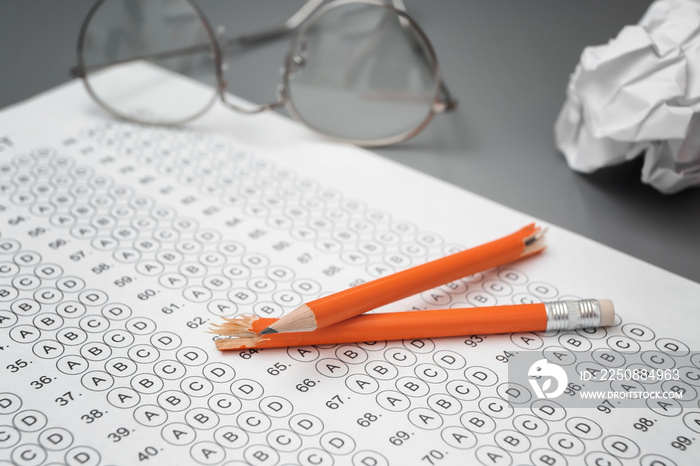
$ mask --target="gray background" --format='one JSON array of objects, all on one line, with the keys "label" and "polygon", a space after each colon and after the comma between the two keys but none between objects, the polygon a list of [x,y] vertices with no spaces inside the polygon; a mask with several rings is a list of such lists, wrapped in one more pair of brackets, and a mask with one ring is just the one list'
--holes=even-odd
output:
[{"label": "gray background", "polygon": [[[649,3],[637,0],[589,0],[578,2],[553,0],[406,0],[408,10],[426,31],[434,45],[447,82],[460,102],[458,112],[438,116],[420,136],[399,145],[374,150],[379,154],[526,213],[571,230],[700,283],[700,190],[692,189],[669,197],[640,182],[641,159],[587,176],[572,172],[554,146],[553,124],[564,100],[567,82],[585,46],[603,44],[616,35],[624,25],[638,22]],[[68,80],[68,68],[75,64],[75,45],[80,25],[93,0],[7,0],[0,2],[0,107],[13,104]],[[231,61],[239,72],[231,91],[260,104],[273,99],[287,42],[281,41],[238,56]],[[276,23],[299,4],[299,0],[201,0],[214,25],[224,22],[229,35]]]}]

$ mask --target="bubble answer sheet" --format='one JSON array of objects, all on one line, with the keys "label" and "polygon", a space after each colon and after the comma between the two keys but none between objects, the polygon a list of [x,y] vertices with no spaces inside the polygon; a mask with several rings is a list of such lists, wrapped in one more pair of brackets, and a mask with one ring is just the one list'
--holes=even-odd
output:
[{"label": "bubble answer sheet", "polygon": [[[101,111],[77,80],[0,113],[0,464],[136,465],[381,465],[690,465],[700,458],[699,285],[549,224],[546,251],[540,255],[452,282],[376,311],[495,305],[582,298],[611,298],[616,305],[616,324],[606,328],[332,345],[313,347],[218,352],[207,328],[223,318],[246,314],[277,318],[302,303],[512,233],[535,219],[353,147],[327,142],[279,114],[240,116],[217,105],[206,116],[183,128],[146,127],[118,121]],[[543,361],[570,371],[561,396],[538,395],[541,378],[517,375]],[[184,100],[213,90],[184,79],[165,92]],[[163,70],[138,64],[130,72],[157,75]]]}]

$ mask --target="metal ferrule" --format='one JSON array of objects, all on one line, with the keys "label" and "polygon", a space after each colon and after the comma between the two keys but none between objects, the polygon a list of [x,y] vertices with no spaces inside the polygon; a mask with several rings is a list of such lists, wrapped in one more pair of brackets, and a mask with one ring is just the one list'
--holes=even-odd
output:
[{"label": "metal ferrule", "polygon": [[600,325],[601,315],[601,311],[598,301],[594,299],[563,301],[544,303],[547,314],[547,325],[546,330],[568,330],[591,327],[596,327]]}]

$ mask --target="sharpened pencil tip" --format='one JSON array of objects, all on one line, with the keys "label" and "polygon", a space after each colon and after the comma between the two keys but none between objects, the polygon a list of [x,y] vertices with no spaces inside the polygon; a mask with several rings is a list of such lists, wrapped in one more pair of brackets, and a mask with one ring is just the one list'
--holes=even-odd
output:
[{"label": "sharpened pencil tip", "polygon": [[267,327],[258,334],[262,335],[269,334],[278,333],[278,331],[270,327]]}]

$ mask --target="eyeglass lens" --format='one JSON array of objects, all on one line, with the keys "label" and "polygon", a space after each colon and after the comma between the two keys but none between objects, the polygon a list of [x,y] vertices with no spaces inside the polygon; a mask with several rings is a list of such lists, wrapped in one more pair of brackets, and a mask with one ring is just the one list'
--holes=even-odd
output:
[{"label": "eyeglass lens", "polygon": [[[123,0],[110,0],[102,3],[87,24],[82,50],[83,63],[86,70],[86,83],[96,99],[104,106],[118,115],[144,123],[171,124],[189,120],[208,108],[217,96],[214,89],[209,93],[189,93],[179,92],[180,98],[173,98],[173,89],[182,89],[181,76],[185,75],[215,85],[217,75],[210,34],[193,5],[184,0],[153,0],[145,1]],[[152,63],[173,72],[164,73],[156,69],[151,73],[134,73],[134,66]]]},{"label": "eyeglass lens", "polygon": [[428,46],[407,21],[392,10],[373,4],[352,3],[329,9],[308,27],[293,51],[294,60],[287,81],[287,90],[294,109],[303,120],[318,131],[337,138],[353,140],[379,140],[407,133],[419,127],[430,115],[438,87],[432,55]]}]

